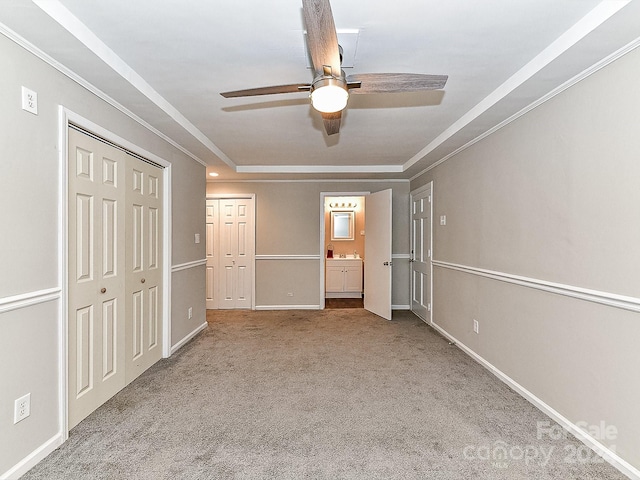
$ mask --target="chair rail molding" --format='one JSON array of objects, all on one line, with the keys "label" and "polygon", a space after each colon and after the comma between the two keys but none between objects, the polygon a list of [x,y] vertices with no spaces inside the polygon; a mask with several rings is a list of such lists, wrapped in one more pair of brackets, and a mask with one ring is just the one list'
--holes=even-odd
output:
[{"label": "chair rail molding", "polygon": [[206,259],[199,259],[201,260],[197,260],[174,265],[171,268],[171,272],[174,273],[179,271],[186,270],[188,269],[206,265]]},{"label": "chair rail molding", "polygon": [[310,255],[255,255],[255,260],[319,260],[322,256],[315,254]]},{"label": "chair rail molding", "polygon": [[0,314],[14,310],[24,308],[43,303],[58,300],[61,298],[61,290],[58,286],[53,288],[44,289],[25,293],[2,298],[0,298]]},{"label": "chair rail molding", "polygon": [[640,312],[640,298],[633,297],[595,290],[538,279],[463,265],[456,264],[437,260],[433,260],[432,265],[436,267],[458,271],[472,275],[479,276],[526,287],[596,303],[602,304],[608,306],[636,312]]}]

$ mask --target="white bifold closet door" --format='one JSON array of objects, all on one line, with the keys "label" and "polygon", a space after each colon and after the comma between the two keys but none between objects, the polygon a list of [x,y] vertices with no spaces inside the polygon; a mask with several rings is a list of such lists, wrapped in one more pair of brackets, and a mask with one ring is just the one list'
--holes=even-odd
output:
[{"label": "white bifold closet door", "polygon": [[68,427],[72,428],[161,357],[162,291],[162,169],[147,164],[106,143],[69,128],[68,277]]},{"label": "white bifold closet door", "polygon": [[132,158],[127,167],[126,182],[126,280],[126,333],[125,337],[126,353],[126,383],[130,382],[159,360],[162,354],[162,214],[162,171],[156,167]]},{"label": "white bifold closet door", "polygon": [[254,197],[241,198],[206,199],[206,256],[207,260],[206,277],[206,305],[208,309],[251,309],[253,301],[253,281],[255,256]]}]

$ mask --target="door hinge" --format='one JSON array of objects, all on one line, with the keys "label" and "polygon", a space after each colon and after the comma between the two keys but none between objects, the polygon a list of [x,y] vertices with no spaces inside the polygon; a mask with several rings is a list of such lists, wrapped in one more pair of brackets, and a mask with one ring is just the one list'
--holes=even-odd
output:
[{"label": "door hinge", "polygon": [[428,255],[427,255],[429,259],[431,256],[431,251],[432,250],[428,249]]},{"label": "door hinge", "polygon": [[430,313],[431,309],[431,305],[429,302],[427,305],[427,311],[429,311]]}]

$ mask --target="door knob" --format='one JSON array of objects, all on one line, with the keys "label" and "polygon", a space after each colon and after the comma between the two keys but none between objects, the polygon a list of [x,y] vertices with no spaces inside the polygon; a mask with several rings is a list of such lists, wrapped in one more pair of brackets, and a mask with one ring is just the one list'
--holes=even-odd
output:
[{"label": "door knob", "polygon": [[102,289],[101,287],[100,293],[104,294],[105,292],[106,294],[107,289],[103,287]]},{"label": "door knob", "polygon": [[145,278],[142,278],[141,281],[141,283],[145,283],[146,279],[145,281]]}]

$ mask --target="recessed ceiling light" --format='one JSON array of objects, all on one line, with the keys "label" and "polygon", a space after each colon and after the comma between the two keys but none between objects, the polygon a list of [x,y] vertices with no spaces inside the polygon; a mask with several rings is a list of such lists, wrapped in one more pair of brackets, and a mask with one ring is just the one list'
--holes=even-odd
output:
[{"label": "recessed ceiling light", "polygon": [[219,175],[219,174],[215,172],[211,172],[210,171],[209,176],[214,177],[220,176]]}]

